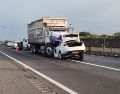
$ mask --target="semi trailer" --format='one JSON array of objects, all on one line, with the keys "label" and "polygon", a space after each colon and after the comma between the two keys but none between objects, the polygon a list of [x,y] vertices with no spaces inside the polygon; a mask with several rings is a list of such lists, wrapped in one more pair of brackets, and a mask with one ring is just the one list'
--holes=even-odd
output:
[{"label": "semi trailer", "polygon": [[66,56],[79,56],[82,61],[84,54],[85,50],[85,46],[83,42],[81,42],[79,37],[79,33],[75,32],[73,28],[69,28],[67,25],[67,19],[65,18],[56,18],[48,17],[44,17],[40,19],[30,23],[27,27],[28,31],[28,43],[30,44],[30,48],[32,53],[37,53],[39,52],[43,54],[48,57],[52,57],[53,56],[61,59]]}]

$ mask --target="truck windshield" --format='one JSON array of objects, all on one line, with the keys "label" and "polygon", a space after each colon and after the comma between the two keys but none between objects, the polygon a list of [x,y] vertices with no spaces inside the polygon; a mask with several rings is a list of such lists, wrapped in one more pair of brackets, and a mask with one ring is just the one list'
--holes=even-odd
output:
[{"label": "truck windshield", "polygon": [[66,42],[68,46],[68,47],[81,46],[82,44],[82,42],[72,41],[68,41]]}]

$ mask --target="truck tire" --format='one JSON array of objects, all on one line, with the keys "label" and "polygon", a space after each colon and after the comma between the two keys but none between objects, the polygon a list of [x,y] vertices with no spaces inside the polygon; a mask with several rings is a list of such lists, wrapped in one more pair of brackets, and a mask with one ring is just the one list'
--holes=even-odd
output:
[{"label": "truck tire", "polygon": [[35,45],[31,45],[31,52],[35,54],[39,53],[38,52],[38,50],[36,50]]},{"label": "truck tire", "polygon": [[45,51],[45,56],[50,57],[54,56],[53,55],[53,48],[52,44],[46,44],[45,49],[44,53]]},{"label": "truck tire", "polygon": [[84,55],[84,53],[80,53],[79,60],[83,61]]},{"label": "truck tire", "polygon": [[34,53],[34,50],[32,44],[30,48],[32,53]]}]

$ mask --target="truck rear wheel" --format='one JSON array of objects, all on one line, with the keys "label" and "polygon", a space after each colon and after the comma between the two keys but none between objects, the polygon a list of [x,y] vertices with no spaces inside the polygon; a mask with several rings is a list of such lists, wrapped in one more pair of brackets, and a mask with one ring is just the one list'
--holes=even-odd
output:
[{"label": "truck rear wheel", "polygon": [[80,53],[79,60],[83,61],[84,55],[84,53]]},{"label": "truck rear wheel", "polygon": [[45,56],[50,57],[54,56],[53,55],[53,48],[52,44],[47,44],[45,47]]},{"label": "truck rear wheel", "polygon": [[32,45],[31,48],[31,52],[37,54],[38,53],[38,49],[37,51],[34,45]]}]

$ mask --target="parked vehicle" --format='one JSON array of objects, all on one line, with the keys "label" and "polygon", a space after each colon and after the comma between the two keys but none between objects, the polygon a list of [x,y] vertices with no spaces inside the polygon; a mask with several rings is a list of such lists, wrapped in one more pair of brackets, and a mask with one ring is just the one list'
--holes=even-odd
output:
[{"label": "parked vehicle", "polygon": [[13,48],[19,47],[18,46],[17,42],[18,43],[17,41],[16,41],[14,42],[13,43]]},{"label": "parked vehicle", "polygon": [[[54,18],[48,17],[44,17],[39,20],[33,22],[29,24],[28,25],[28,43],[30,44],[30,48],[33,53],[37,53],[40,52],[44,54],[44,55],[48,57],[55,56],[56,56],[54,52],[56,48],[57,50],[59,47],[61,52],[62,51],[61,55],[62,54],[66,51],[61,50],[62,44],[67,43],[65,44],[69,45],[68,42],[69,41],[75,41],[79,44],[80,43],[81,45],[72,47],[72,51],[77,51],[81,54],[78,55],[80,55],[84,53],[85,49],[84,43],[80,41],[79,34],[72,29],[74,28],[68,28],[67,23],[67,22],[66,18]],[[68,51],[69,47],[70,46],[66,46],[63,48],[65,48],[64,50]],[[82,55],[82,57],[81,61],[83,58],[83,56]],[[84,47],[82,47],[83,45]],[[67,47],[68,47],[67,49],[66,47]]]},{"label": "parked vehicle", "polygon": [[23,50],[23,42],[18,42],[17,45],[19,49],[19,50]]},{"label": "parked vehicle", "polygon": [[16,49],[18,46],[19,50],[21,50],[23,49],[23,42],[19,41],[14,41],[16,42],[13,42],[12,48]]},{"label": "parked vehicle", "polygon": [[7,45],[8,47],[12,47],[13,46],[13,42],[8,42]]}]

